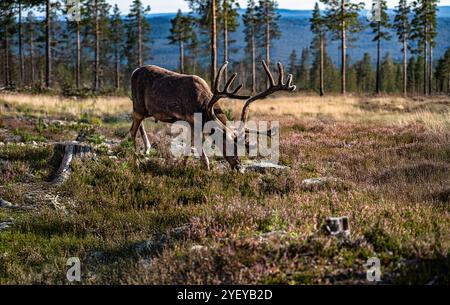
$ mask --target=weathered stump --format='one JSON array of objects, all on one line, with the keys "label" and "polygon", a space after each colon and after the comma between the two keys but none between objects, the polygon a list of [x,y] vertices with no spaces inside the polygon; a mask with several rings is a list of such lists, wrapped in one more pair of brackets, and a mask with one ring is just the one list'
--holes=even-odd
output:
[{"label": "weathered stump", "polygon": [[52,183],[59,184],[65,181],[69,177],[70,173],[70,166],[73,158],[79,157],[79,158],[88,156],[91,157],[92,155],[92,147],[88,144],[72,141],[74,142],[62,142],[54,144],[53,153],[53,158],[60,160],[60,164],[57,170],[53,175]]}]

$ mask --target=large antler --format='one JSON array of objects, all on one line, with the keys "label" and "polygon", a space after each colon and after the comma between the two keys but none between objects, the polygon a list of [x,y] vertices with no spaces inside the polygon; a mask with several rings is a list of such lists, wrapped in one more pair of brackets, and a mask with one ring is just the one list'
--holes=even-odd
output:
[{"label": "large antler", "polygon": [[284,80],[284,69],[282,64],[278,61],[278,71],[279,73],[278,78],[278,82],[276,85],[273,77],[271,72],[265,61],[262,61],[263,66],[267,76],[269,80],[269,87],[264,91],[248,99],[243,108],[241,114],[241,124],[245,127],[248,117],[249,106],[255,101],[266,97],[278,91],[293,91],[296,89],[296,85],[292,85],[292,81],[293,77],[292,74],[289,74],[285,83]]},{"label": "large antler", "polygon": [[227,130],[230,134],[234,134],[234,132],[228,128],[225,124],[218,119],[214,111],[214,105],[222,98],[227,97],[233,99],[238,99],[242,100],[249,99],[251,96],[242,96],[237,94],[242,89],[242,84],[238,85],[233,91],[230,91],[230,88],[238,73],[234,73],[227,82],[223,90],[219,90],[219,85],[224,71],[228,64],[228,62],[223,62],[225,63],[221,66],[215,79],[213,95],[207,106],[207,112],[211,119],[213,119],[217,124],[223,128],[223,130]]}]

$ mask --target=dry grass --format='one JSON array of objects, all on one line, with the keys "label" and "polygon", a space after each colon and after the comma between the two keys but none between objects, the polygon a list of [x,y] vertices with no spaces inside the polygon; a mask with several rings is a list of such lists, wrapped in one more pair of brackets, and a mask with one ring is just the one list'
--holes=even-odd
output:
[{"label": "dry grass", "polygon": [[[258,119],[276,117],[281,123],[281,162],[291,168],[282,172],[240,174],[217,168],[208,173],[196,159],[186,165],[168,158],[153,124],[148,124],[150,137],[157,149],[147,161],[137,156],[126,145],[116,146],[113,160],[100,150],[94,161],[75,162],[70,180],[51,193],[58,193],[58,200],[67,210],[54,209],[41,194],[27,195],[31,187],[47,191],[46,179],[52,168],[49,148],[12,144],[0,147],[0,197],[22,206],[34,206],[37,210],[13,211],[0,208],[0,221],[14,218],[16,224],[9,230],[0,232],[0,283],[65,283],[66,259],[77,255],[82,261],[83,283],[195,284],[240,283],[324,284],[337,283],[367,284],[364,265],[369,257],[375,256],[381,259],[383,283],[423,284],[432,283],[450,284],[450,153],[449,104],[447,99],[407,100],[400,98],[313,97],[299,96],[259,101],[252,106],[251,115]],[[121,139],[130,122],[121,114],[129,113],[130,103],[127,98],[78,101],[59,100],[53,97],[33,98],[31,103],[28,96],[0,96],[7,104],[0,139],[9,137],[18,128],[26,130],[29,138],[43,137],[55,139],[76,136],[63,127],[40,130],[32,121],[20,119],[31,116],[54,117],[80,116],[87,110],[71,105],[78,102],[102,120],[103,124],[84,123],[80,128],[88,128],[92,135]],[[350,216],[351,236],[346,242],[330,236],[322,229],[327,216]],[[336,181],[315,190],[303,189],[301,180],[312,177],[333,177]],[[104,118],[119,116],[121,121],[110,122]],[[235,114],[238,104],[230,103]],[[147,247],[135,247],[143,241]],[[114,110],[108,103],[117,103]]]},{"label": "dry grass", "polygon": [[5,110],[4,102],[18,110],[16,113],[21,113],[26,112],[40,117],[68,115],[76,117],[80,116],[83,113],[88,113],[97,116],[113,115],[125,113],[130,113],[132,106],[131,100],[126,97],[102,97],[76,100],[78,99],[65,98],[57,96],[36,95],[16,94],[9,94],[1,93],[0,98],[4,103],[0,104],[0,113]]},{"label": "dry grass", "polygon": [[[267,117],[276,116],[280,118],[291,117],[298,119],[328,119],[343,122],[368,123],[395,125],[405,126],[406,125],[416,123],[422,124],[431,130],[438,131],[446,130],[450,129],[450,99],[446,97],[442,98],[435,98],[425,101],[420,101],[398,97],[381,97],[377,98],[363,97],[353,97],[329,96],[321,98],[316,96],[296,96],[292,97],[273,98],[255,102],[251,107],[251,112],[257,117]],[[222,101],[222,105],[226,105],[232,109],[234,114],[239,118],[239,112],[242,106],[240,102],[232,102],[228,104]]]},{"label": "dry grass", "polygon": [[[414,99],[407,99],[399,97],[351,97],[329,96],[321,98],[316,96],[301,95],[292,97],[277,97],[255,102],[251,107],[251,116],[272,118],[274,116],[280,118],[292,117],[298,119],[328,119],[343,122],[371,123],[403,126],[416,123],[421,124],[430,130],[441,131],[450,129],[450,99],[446,97],[434,97],[425,101]],[[126,97],[103,97],[77,100],[52,96],[27,95],[19,94],[7,94],[1,93],[0,99],[22,112],[29,112],[38,116],[59,115],[71,115],[77,117],[84,113],[88,113],[95,116],[118,115],[131,113],[131,100]],[[234,101],[223,101],[224,108],[230,108],[237,119],[243,103]],[[4,105],[0,104],[0,112],[5,111]]]}]

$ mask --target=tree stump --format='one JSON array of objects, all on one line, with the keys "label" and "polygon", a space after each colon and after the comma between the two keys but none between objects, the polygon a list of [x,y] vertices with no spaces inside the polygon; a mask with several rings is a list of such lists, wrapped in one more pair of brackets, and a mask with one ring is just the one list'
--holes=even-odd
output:
[{"label": "tree stump", "polygon": [[87,157],[92,157],[93,152],[92,147],[88,144],[73,141],[71,142],[60,142],[54,144],[53,152],[53,158],[57,160],[61,160],[58,168],[53,176],[52,183],[59,184],[65,181],[69,177],[70,173],[70,166],[73,158],[80,157],[78,158]]}]

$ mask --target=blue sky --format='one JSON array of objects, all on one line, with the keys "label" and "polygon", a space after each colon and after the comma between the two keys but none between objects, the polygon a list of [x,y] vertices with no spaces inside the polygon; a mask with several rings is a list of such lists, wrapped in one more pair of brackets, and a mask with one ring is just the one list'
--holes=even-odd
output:
[{"label": "blue sky", "polygon": [[[159,13],[176,12],[180,8],[184,11],[188,11],[188,7],[186,1],[182,0],[142,0],[145,6],[150,5],[152,9],[152,13]],[[316,0],[278,0],[279,6],[280,8],[291,9],[312,9]],[[106,0],[111,4],[118,4],[121,10],[123,14],[128,12],[128,8],[132,0]],[[388,0],[389,7],[395,7],[399,0]],[[358,0],[366,3],[366,8],[371,7],[372,0]],[[450,5],[450,0],[441,0],[439,5]],[[242,7],[245,7],[247,0],[239,0]]]}]

